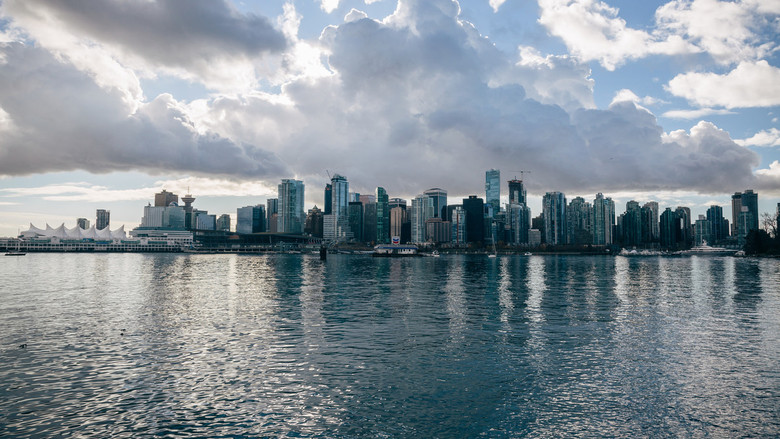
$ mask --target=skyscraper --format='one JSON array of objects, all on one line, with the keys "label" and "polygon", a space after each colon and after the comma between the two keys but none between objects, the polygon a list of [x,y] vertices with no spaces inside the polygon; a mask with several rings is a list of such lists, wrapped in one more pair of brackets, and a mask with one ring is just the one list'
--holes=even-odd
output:
[{"label": "skyscraper", "polygon": [[595,198],[593,204],[593,237],[593,245],[611,245],[613,242],[613,227],[615,223],[615,209],[613,200],[608,197],[605,198],[602,193],[598,193]]},{"label": "skyscraper", "polygon": [[661,247],[665,249],[675,249],[677,245],[677,230],[679,227],[677,224],[677,216],[668,206],[660,216],[660,226],[659,230]]},{"label": "skyscraper", "polygon": [[348,210],[349,226],[355,241],[362,242],[366,241],[363,231],[364,227],[363,204],[359,201],[350,201],[348,205]]},{"label": "skyscraper", "polygon": [[751,230],[758,230],[759,220],[757,194],[752,190],[749,189],[742,193],[737,192],[732,197],[732,235],[737,237],[742,242]]},{"label": "skyscraper", "polygon": [[419,193],[412,201],[411,206],[410,219],[411,225],[410,229],[411,233],[411,241],[415,243],[420,243],[425,242],[425,196]]},{"label": "skyscraper", "polygon": [[376,187],[376,196],[377,228],[376,226],[377,234],[375,240],[376,244],[385,244],[390,242],[390,235],[389,198],[384,188],[380,187]]},{"label": "skyscraper", "polygon": [[302,181],[293,179],[283,179],[278,186],[278,213],[277,224],[278,232],[282,233],[299,234],[303,234],[304,216],[304,184]]},{"label": "skyscraper", "polygon": [[693,242],[693,229],[690,208],[686,207],[677,207],[675,212],[677,223],[677,238],[678,248],[690,248]]},{"label": "skyscraper", "polygon": [[404,232],[405,225],[407,225],[409,221],[405,204],[402,206],[397,204],[390,208],[390,236],[392,237],[396,236],[401,238],[402,242],[407,242],[409,238]]},{"label": "skyscraper", "polygon": [[711,236],[712,234],[713,243],[728,238],[729,235],[728,224],[723,215],[723,210],[721,206],[713,205],[708,208],[706,215],[706,219],[710,222],[712,230]]},{"label": "skyscraper", "polygon": [[527,244],[528,242],[528,234],[531,224],[531,212],[529,208],[523,204],[506,204],[507,226],[509,230],[509,243],[514,245]]},{"label": "skyscraper", "polygon": [[166,207],[173,203],[178,203],[178,195],[174,194],[163,189],[162,192],[155,194],[155,200],[154,207]]},{"label": "skyscraper", "polygon": [[642,207],[642,241],[644,244],[658,242],[659,236],[659,207],[658,203],[654,201],[646,202]]},{"label": "skyscraper", "polygon": [[316,205],[306,213],[307,214],[304,225],[304,233],[316,237],[323,238],[323,213]]},{"label": "skyscraper", "polygon": [[491,169],[485,172],[485,190],[486,194],[485,203],[492,205],[492,216],[496,215],[500,210],[500,188],[501,184],[500,179],[500,171],[496,169]]},{"label": "skyscraper", "polygon": [[326,184],[324,191],[324,208],[323,215],[327,215],[332,213],[332,184]]},{"label": "skyscraper", "polygon": [[622,220],[621,226],[622,236],[622,244],[627,247],[638,246],[642,243],[642,218],[641,209],[639,203],[633,200],[626,203],[626,212],[621,216]]},{"label": "skyscraper", "polygon": [[425,216],[426,214],[425,220],[436,217],[441,218],[443,215],[443,210],[447,204],[447,191],[440,188],[432,188],[425,191],[423,194],[425,198]]},{"label": "skyscraper", "polygon": [[458,245],[462,245],[466,243],[466,212],[461,205],[454,205],[450,211],[451,212],[448,216],[451,223],[451,243]]},{"label": "skyscraper", "polygon": [[466,213],[466,241],[470,243],[480,243],[484,242],[484,204],[483,200],[475,195],[472,195],[463,200],[463,209]]},{"label": "skyscraper", "polygon": [[273,233],[278,233],[278,198],[269,198],[266,202],[266,216],[267,214],[265,231]]},{"label": "skyscraper", "polygon": [[543,208],[542,213],[544,220],[544,225],[545,243],[552,245],[558,245],[565,244],[566,240],[566,199],[564,194],[560,192],[547,192],[543,198]]},{"label": "skyscraper", "polygon": [[77,218],[77,226],[81,228],[82,229],[89,229],[90,227],[90,223],[88,219],[84,218]]},{"label": "skyscraper", "polygon": [[258,233],[266,231],[265,227],[266,217],[266,210],[264,205],[256,205],[237,208],[237,214],[236,233],[241,234],[247,234]]},{"label": "skyscraper", "polygon": [[526,194],[522,180],[513,179],[513,180],[508,181],[509,195],[509,204],[520,204],[527,205]]},{"label": "skyscraper", "polygon": [[331,213],[324,215],[323,237],[328,240],[341,241],[346,241],[352,239],[353,235],[349,226],[349,213],[348,209],[349,203],[349,186],[347,178],[335,173],[331,179]]},{"label": "skyscraper", "polygon": [[576,197],[569,202],[566,211],[566,217],[567,243],[575,245],[587,245],[593,243],[593,209],[590,203],[585,201],[582,197]]},{"label": "skyscraper", "polygon": [[231,220],[229,215],[227,214],[221,214],[216,220],[216,230],[219,231],[224,231],[229,232],[230,230]]},{"label": "skyscraper", "polygon": [[103,209],[97,209],[96,214],[96,229],[101,230],[105,229],[105,228],[109,227],[110,223],[110,211]]}]

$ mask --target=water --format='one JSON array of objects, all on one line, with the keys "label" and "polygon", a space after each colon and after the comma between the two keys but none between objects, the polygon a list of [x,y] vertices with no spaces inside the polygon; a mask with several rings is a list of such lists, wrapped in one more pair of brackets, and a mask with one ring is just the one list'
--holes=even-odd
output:
[{"label": "water", "polygon": [[156,435],[214,437],[776,437],[780,431],[780,261],[715,257],[655,258],[543,256],[524,257],[444,256],[437,258],[393,259],[331,255],[325,263],[308,255],[32,254],[0,260],[0,437],[139,437]]}]

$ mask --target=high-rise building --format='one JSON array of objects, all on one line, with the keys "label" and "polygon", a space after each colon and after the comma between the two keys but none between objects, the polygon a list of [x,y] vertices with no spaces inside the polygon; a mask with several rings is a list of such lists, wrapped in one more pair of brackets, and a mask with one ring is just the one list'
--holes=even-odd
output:
[{"label": "high-rise building", "polygon": [[528,232],[531,226],[531,212],[529,208],[523,204],[506,204],[506,213],[507,217],[506,222],[507,229],[509,230],[509,237],[508,242],[514,245],[528,244]]},{"label": "high-rise building", "polygon": [[[402,239],[402,242],[407,242],[403,240],[404,236],[404,226],[408,221],[407,211],[404,204],[403,206],[396,204],[395,206],[390,208],[390,233],[391,237],[397,236]],[[406,238],[407,240],[410,238]]]},{"label": "high-rise building", "polygon": [[547,192],[543,198],[543,206],[542,213],[544,220],[544,230],[545,242],[550,245],[561,245],[566,243],[566,199],[564,194],[560,192]]},{"label": "high-rise building", "polygon": [[664,212],[660,216],[660,225],[659,230],[661,247],[665,249],[673,249],[677,248],[677,239],[679,226],[677,225],[678,219],[674,211],[667,207]]},{"label": "high-rise building", "polygon": [[698,219],[695,221],[694,228],[694,241],[696,245],[704,245],[714,242],[713,235],[712,223],[707,219],[705,215],[699,215]]},{"label": "high-rise building", "polygon": [[467,198],[463,199],[462,207],[466,214],[466,241],[470,243],[484,243],[484,201],[475,195],[472,195]]},{"label": "high-rise building", "polygon": [[230,231],[231,221],[230,216],[227,214],[221,214],[216,220],[216,230],[219,231],[223,231],[228,232]]},{"label": "high-rise building", "polygon": [[110,227],[110,211],[103,209],[97,209],[96,214],[96,229],[101,230]]},{"label": "high-rise building", "polygon": [[566,243],[574,245],[587,245],[593,243],[593,209],[590,203],[585,201],[582,197],[576,197],[569,202],[566,211],[566,222],[567,238]]},{"label": "high-rise building", "polygon": [[331,179],[331,214],[324,214],[323,238],[338,242],[351,240],[353,236],[349,226],[349,214],[348,210],[349,200],[349,186],[347,178],[335,173]]},{"label": "high-rise building", "polygon": [[690,208],[686,207],[678,207],[675,211],[677,222],[677,236],[678,248],[690,248],[693,242],[693,231]]},{"label": "high-rise building", "polygon": [[737,237],[742,243],[750,230],[758,230],[759,226],[758,201],[758,195],[752,190],[749,189],[742,193],[737,192],[732,197],[732,235]]},{"label": "high-rise building", "polygon": [[[377,234],[377,202],[371,202],[367,204],[363,203],[363,234],[365,242],[375,242]],[[365,198],[371,200],[375,199],[373,195]]]},{"label": "high-rise building", "polygon": [[410,217],[410,222],[411,242],[418,243],[425,242],[425,199],[424,195],[420,194],[412,199]]},{"label": "high-rise building", "polygon": [[593,204],[593,245],[611,245],[613,242],[613,227],[615,223],[615,209],[613,200],[608,197],[605,198],[602,193],[598,193],[595,198]]},{"label": "high-rise building", "polygon": [[216,230],[216,215],[210,214],[206,211],[196,211],[198,212],[193,212],[196,218],[196,230]]},{"label": "high-rise building", "polygon": [[523,185],[523,180],[514,179],[509,181],[508,180],[509,196],[509,204],[520,204],[527,205],[526,192]]},{"label": "high-rise building", "polygon": [[390,242],[390,230],[389,203],[389,198],[385,189],[381,187],[376,187],[376,202],[377,228],[376,226],[377,234],[375,240],[376,244],[385,244]]},{"label": "high-rise building", "polygon": [[307,214],[304,226],[304,233],[312,236],[322,238],[323,236],[324,220],[324,216],[321,210],[315,205],[314,207],[307,212]]},{"label": "high-rise building", "polygon": [[406,210],[407,206],[407,202],[405,199],[399,198],[389,198],[388,205],[388,209],[392,209],[396,207],[400,207]]},{"label": "high-rise building", "polygon": [[501,184],[500,177],[500,171],[496,169],[491,169],[485,172],[485,188],[486,196],[485,200],[486,204],[490,204],[492,207],[492,216],[500,212],[500,188]]},{"label": "high-rise building", "polygon": [[714,243],[728,238],[729,232],[728,221],[724,218],[722,206],[713,205],[708,208],[706,215],[706,219],[710,222],[712,230],[712,237]]},{"label": "high-rise building", "polygon": [[364,242],[366,241],[363,230],[364,229],[363,204],[359,201],[351,201],[348,205],[348,211],[349,225],[355,241],[360,242]]},{"label": "high-rise building", "polygon": [[278,210],[277,227],[279,233],[299,234],[303,234],[304,216],[304,185],[303,181],[292,179],[282,179],[278,187]]},{"label": "high-rise building", "polygon": [[642,242],[646,244],[658,242],[659,238],[659,207],[658,203],[654,201],[651,201],[644,204],[641,211],[642,219]]},{"label": "high-rise building", "polygon": [[467,233],[466,224],[466,212],[461,205],[455,205],[447,207],[452,208],[449,212],[448,217],[451,224],[451,243],[458,245],[462,245],[466,244],[466,237]]},{"label": "high-rise building", "polygon": [[423,192],[423,196],[425,197],[425,220],[436,217],[441,218],[443,215],[443,210],[447,204],[447,191],[440,188],[432,188]]},{"label": "high-rise building", "polygon": [[166,207],[173,203],[178,204],[178,195],[174,194],[163,189],[162,192],[155,194],[155,200],[154,207]]},{"label": "high-rise building", "polygon": [[324,191],[324,208],[323,215],[327,215],[332,213],[332,193],[333,191],[332,184],[326,184]]},{"label": "high-rise building", "polygon": [[630,247],[638,246],[642,244],[642,212],[639,203],[633,200],[626,203],[626,209],[625,213],[621,215],[621,229],[622,235],[621,239],[623,246]]},{"label": "high-rise building", "polygon": [[88,219],[84,218],[77,218],[77,226],[81,228],[82,229],[89,229],[90,227],[90,223]]},{"label": "high-rise building", "polygon": [[278,233],[278,198],[269,198],[266,202],[266,224],[265,231],[273,233]]},{"label": "high-rise building", "polygon": [[237,214],[236,233],[241,234],[248,234],[266,232],[265,222],[266,224],[266,210],[264,205],[256,205],[254,206],[248,206],[237,208]]}]

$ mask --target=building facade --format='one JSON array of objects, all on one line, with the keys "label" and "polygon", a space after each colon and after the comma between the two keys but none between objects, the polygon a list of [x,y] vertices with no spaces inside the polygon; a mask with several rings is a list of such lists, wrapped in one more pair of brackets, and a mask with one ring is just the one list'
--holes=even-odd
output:
[{"label": "building facade", "polygon": [[278,186],[278,211],[277,224],[278,232],[290,234],[303,234],[304,216],[304,184],[302,181],[293,179],[283,179]]}]

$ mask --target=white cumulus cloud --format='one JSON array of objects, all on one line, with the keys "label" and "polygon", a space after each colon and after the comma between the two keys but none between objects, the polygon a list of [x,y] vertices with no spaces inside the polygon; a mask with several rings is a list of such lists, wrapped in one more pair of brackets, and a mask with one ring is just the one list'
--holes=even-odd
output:
[{"label": "white cumulus cloud", "polygon": [[780,130],[776,128],[771,128],[768,130],[764,130],[757,133],[751,137],[746,139],[739,139],[735,140],[736,143],[743,146],[748,146],[769,147],[780,146]]},{"label": "white cumulus cloud", "polygon": [[679,75],[672,79],[666,87],[669,92],[676,96],[682,97],[694,104],[704,107],[723,107],[727,108],[766,107],[780,105],[780,68],[772,66],[764,60],[753,62],[742,62],[734,70],[724,75],[713,73],[687,73]]}]

